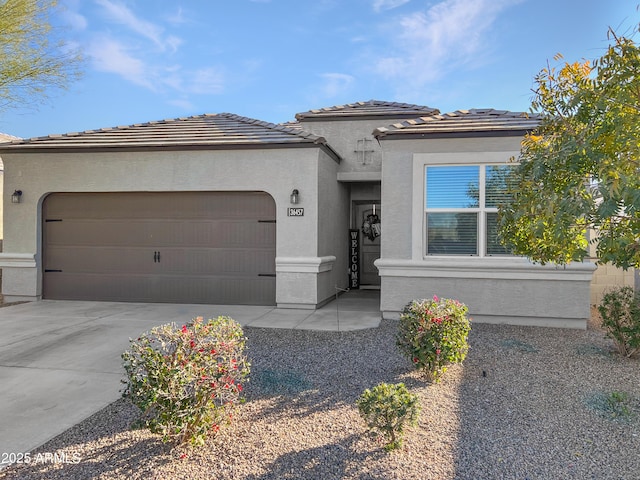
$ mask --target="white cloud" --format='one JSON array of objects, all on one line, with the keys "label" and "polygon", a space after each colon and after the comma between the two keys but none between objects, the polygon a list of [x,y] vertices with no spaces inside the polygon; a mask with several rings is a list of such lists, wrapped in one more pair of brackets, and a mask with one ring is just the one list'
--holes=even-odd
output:
[{"label": "white cloud", "polygon": [[133,56],[126,46],[116,40],[106,37],[96,37],[89,45],[87,49],[87,53],[92,59],[94,67],[98,70],[116,74],[135,84],[142,86],[151,90],[156,91],[157,89],[150,77],[150,68],[141,60]]},{"label": "white cloud", "polygon": [[401,79],[406,86],[418,88],[445,75],[453,69],[462,66],[469,68],[485,60],[483,56],[489,47],[488,39],[491,29],[499,15],[507,8],[523,0],[444,0],[424,11],[400,17],[391,27],[392,31],[402,32],[393,43],[395,51],[391,55],[385,56],[378,60],[376,67],[377,72],[390,80]]},{"label": "white cloud", "polygon": [[403,5],[409,2],[411,0],[373,0],[373,9],[375,12],[379,12],[393,9]]},{"label": "white cloud", "polygon": [[188,99],[176,99],[172,100],[168,100],[170,101],[166,102],[170,105],[172,105],[182,109],[183,110],[188,111],[192,111],[196,108],[195,107]]},{"label": "white cloud", "polygon": [[87,19],[82,15],[69,9],[62,10],[62,16],[66,21],[71,28],[75,30],[80,31],[86,30],[88,23]]},{"label": "white cloud", "polygon": [[171,35],[166,38],[165,42],[166,46],[168,46],[172,52],[176,52],[181,45],[183,44],[183,40],[180,38],[176,36]]},{"label": "white cloud", "polygon": [[190,81],[188,85],[188,92],[195,94],[218,94],[223,92],[224,88],[224,76],[221,71],[211,67],[201,69],[190,75]]},{"label": "white cloud", "polygon": [[137,17],[127,6],[122,3],[111,0],[95,0],[97,4],[101,6],[112,20],[125,26],[134,32],[151,41],[162,50],[169,48],[174,52],[182,42],[176,37],[170,36],[164,38],[164,29],[153,23]]},{"label": "white cloud", "polygon": [[[182,38],[166,33],[163,27],[137,17],[121,0],[93,0],[103,8],[109,19],[123,25],[131,32],[144,41],[132,41],[131,36],[113,33],[91,34],[86,52],[96,70],[117,75],[131,83],[167,97],[174,98],[170,101],[174,105],[189,109],[191,102],[190,96],[219,94],[225,91],[226,77],[222,69],[209,66],[205,67],[185,67],[178,62],[178,55],[167,56],[166,51],[176,52],[183,43]],[[178,24],[185,21],[182,10],[178,9],[176,14],[164,20],[167,24],[174,23]]]},{"label": "white cloud", "polygon": [[185,69],[178,65],[163,66],[139,59],[135,52],[119,41],[105,36],[94,38],[87,48],[87,53],[92,60],[94,69],[115,74],[134,84],[141,86],[155,92],[177,92],[183,95],[203,95],[220,94],[225,90],[225,76],[221,70],[211,67],[203,68],[196,70]]},{"label": "white cloud", "polygon": [[322,91],[326,97],[331,98],[338,96],[348,90],[355,81],[354,77],[350,75],[338,73],[326,73],[321,75],[324,81],[324,85],[322,87]]},{"label": "white cloud", "polygon": [[168,16],[167,15],[166,19],[168,22],[174,25],[180,25],[185,24],[190,22],[186,18],[182,7],[178,7],[176,13]]}]

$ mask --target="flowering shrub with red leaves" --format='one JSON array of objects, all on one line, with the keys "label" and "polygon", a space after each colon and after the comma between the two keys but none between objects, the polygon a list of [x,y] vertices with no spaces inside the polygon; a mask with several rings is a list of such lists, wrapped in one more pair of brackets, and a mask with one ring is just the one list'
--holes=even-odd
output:
[{"label": "flowering shrub with red leaves", "polygon": [[142,424],[154,433],[162,434],[163,441],[203,445],[208,435],[214,435],[222,425],[230,422],[234,409],[242,400],[243,382],[248,380],[250,365],[244,353],[246,339],[240,325],[229,317],[222,316],[205,322],[201,316],[180,327],[175,324],[168,324],[155,327],[135,340],[130,340],[130,349],[122,354],[123,364],[127,377],[124,395],[143,411]]},{"label": "flowering shrub with red leaves", "polygon": [[396,343],[402,354],[411,360],[415,368],[422,370],[429,380],[437,383],[446,371],[448,365],[455,363],[461,363],[466,357],[468,350],[468,335],[471,329],[470,320],[467,315],[468,309],[465,305],[453,299],[440,299],[436,295],[432,299],[414,300],[405,307],[401,315],[399,325],[399,331],[396,338]]}]

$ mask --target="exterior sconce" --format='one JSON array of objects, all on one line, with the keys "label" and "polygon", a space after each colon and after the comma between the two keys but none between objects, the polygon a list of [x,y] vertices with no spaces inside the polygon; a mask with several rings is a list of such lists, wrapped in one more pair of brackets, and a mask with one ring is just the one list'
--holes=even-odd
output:
[{"label": "exterior sconce", "polygon": [[290,203],[293,204],[298,204],[299,200],[299,191],[296,189],[294,189],[291,194],[290,197]]},{"label": "exterior sconce", "polygon": [[13,194],[11,196],[11,202],[14,203],[19,203],[21,202],[22,192],[21,190],[15,190]]}]

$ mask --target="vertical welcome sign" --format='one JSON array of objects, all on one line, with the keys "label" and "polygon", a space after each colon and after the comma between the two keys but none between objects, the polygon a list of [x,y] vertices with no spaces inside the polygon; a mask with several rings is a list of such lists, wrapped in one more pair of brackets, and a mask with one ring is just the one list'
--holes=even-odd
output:
[{"label": "vertical welcome sign", "polygon": [[353,229],[349,231],[349,289],[358,289],[360,284],[360,274],[359,270],[360,258],[360,241],[359,230]]}]

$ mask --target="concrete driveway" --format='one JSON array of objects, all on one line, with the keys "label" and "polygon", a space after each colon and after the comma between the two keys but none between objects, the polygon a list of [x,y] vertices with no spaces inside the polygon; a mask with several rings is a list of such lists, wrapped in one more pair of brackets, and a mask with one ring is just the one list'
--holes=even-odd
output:
[{"label": "concrete driveway", "polygon": [[46,300],[0,308],[0,429],[0,453],[26,453],[48,441],[119,398],[124,376],[120,355],[129,346],[129,340],[157,325],[172,322],[183,324],[198,316],[209,318],[227,314],[245,326],[323,330],[348,330],[377,327],[380,321],[378,292],[368,293],[364,291],[350,293],[319,310],[285,310],[272,307],[121,303]]}]

